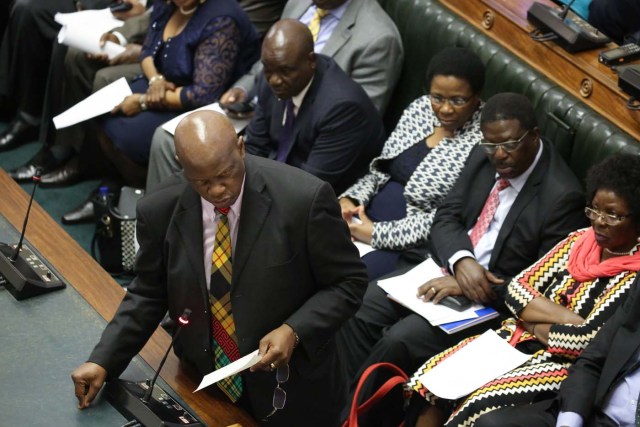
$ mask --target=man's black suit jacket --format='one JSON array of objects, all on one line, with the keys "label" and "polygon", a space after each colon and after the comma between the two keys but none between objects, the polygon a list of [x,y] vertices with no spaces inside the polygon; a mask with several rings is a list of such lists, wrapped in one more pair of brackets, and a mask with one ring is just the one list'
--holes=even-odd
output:
[{"label": "man's black suit jacket", "polygon": [[595,409],[602,409],[605,402],[605,398],[618,381],[624,377],[625,369],[634,362],[632,358],[636,352],[640,350],[640,287],[640,276],[637,277],[630,294],[621,307],[604,325],[590,344],[581,354],[569,371],[569,376],[562,384],[558,398],[560,411],[578,413],[587,421]]},{"label": "man's black suit jacket", "polygon": [[[358,309],[367,284],[366,271],[351,240],[333,192],[328,184],[300,170],[269,160],[246,155],[246,172],[239,228],[233,261],[231,298],[240,354],[245,355],[257,349],[260,338],[286,322],[298,332],[301,341],[290,362],[290,379],[283,387],[287,393],[287,405],[272,418],[275,425],[331,425],[336,424],[345,380],[338,375],[337,354],[333,337],[338,328]],[[189,327],[184,328],[175,346],[176,353],[203,375],[212,371],[210,313],[204,269],[201,198],[189,185],[177,179],[167,183],[141,200],[137,210],[137,234],[140,247],[136,262],[136,275],[114,318],[107,326],[89,360],[103,366],[111,377],[117,377],[146,342],[168,309],[172,318],[176,319],[186,307],[192,310]],[[252,414],[259,419],[271,411],[273,390],[276,384],[275,372],[243,374]]]},{"label": "man's black suit jacket", "polygon": [[[537,260],[570,232],[587,225],[584,213],[585,197],[580,183],[550,142],[542,140],[543,150],[539,160],[513,204],[500,230],[487,269],[505,280],[505,286],[496,286],[496,291],[503,297],[509,280]],[[477,220],[496,179],[495,169],[479,145],[472,150],[458,180],[437,212],[431,229],[430,248],[442,265],[448,267],[448,261],[458,250],[474,251],[468,233]]]},{"label": "man's black suit jacket", "polygon": [[[286,163],[304,170],[330,183],[337,194],[340,194],[367,172],[370,161],[380,153],[385,140],[385,134],[381,118],[377,110],[363,89],[341,70],[332,58],[317,54],[316,70],[311,84],[305,96],[295,119],[293,134],[294,141],[287,156]],[[277,98],[261,74],[257,84],[258,102],[253,120],[249,124],[246,131],[246,152],[264,157],[275,158],[277,153],[278,141],[282,131],[285,102]]]}]

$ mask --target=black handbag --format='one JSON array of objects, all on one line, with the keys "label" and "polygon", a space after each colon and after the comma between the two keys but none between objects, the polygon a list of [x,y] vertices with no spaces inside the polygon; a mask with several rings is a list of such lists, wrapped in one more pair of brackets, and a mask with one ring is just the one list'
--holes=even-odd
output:
[{"label": "black handbag", "polygon": [[115,194],[103,190],[92,200],[96,219],[96,227],[91,246],[91,254],[105,270],[112,274],[133,273],[137,249],[136,244],[135,230],[136,226],[135,205],[138,199],[143,196],[143,191],[129,187],[123,187],[119,199],[119,204],[115,206]]}]

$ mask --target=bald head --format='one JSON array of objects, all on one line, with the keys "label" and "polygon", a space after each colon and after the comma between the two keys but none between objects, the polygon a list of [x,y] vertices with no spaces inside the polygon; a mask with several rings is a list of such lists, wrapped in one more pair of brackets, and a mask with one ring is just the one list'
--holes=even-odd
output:
[{"label": "bald head", "polygon": [[198,111],[190,114],[180,121],[174,135],[177,156],[184,169],[184,175],[198,193],[216,207],[227,207],[234,203],[240,193],[245,172],[244,165],[244,145],[242,139],[237,137],[235,130],[229,120],[222,114],[211,111]]},{"label": "bald head", "polygon": [[263,64],[265,78],[276,96],[281,99],[288,99],[300,93],[310,81],[315,71],[316,63],[313,39],[309,30],[306,26],[298,21],[286,19],[276,22],[270,29],[266,35],[262,47],[261,60]]}]

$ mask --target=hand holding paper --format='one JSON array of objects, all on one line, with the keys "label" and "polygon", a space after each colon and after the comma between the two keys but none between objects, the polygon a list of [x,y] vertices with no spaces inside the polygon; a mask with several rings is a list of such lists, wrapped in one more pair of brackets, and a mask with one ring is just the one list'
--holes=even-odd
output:
[{"label": "hand holding paper", "polygon": [[232,363],[205,376],[198,387],[194,392],[196,392],[230,376],[241,372],[253,366],[261,359],[261,355],[258,354],[258,350],[255,351],[239,359]]}]

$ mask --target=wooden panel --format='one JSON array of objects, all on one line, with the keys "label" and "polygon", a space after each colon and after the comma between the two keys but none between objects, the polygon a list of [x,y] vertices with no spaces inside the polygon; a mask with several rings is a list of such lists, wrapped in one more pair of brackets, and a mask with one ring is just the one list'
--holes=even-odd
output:
[{"label": "wooden panel", "polygon": [[[105,320],[111,319],[124,295],[124,290],[34,201],[27,233],[27,239],[86,300]],[[208,426],[226,426],[238,423],[244,427],[257,426],[256,422],[248,415],[215,390],[192,393],[197,387],[197,383],[180,369],[178,358],[171,352],[164,367],[161,376]],[[28,202],[28,195],[0,168],[0,211],[17,230],[21,229]],[[170,344],[170,336],[159,327],[139,355],[152,367],[157,367],[164,353]],[[73,394],[73,388],[70,380],[67,392]],[[87,353],[92,349],[88,348]]]},{"label": "wooden panel", "polygon": [[[640,112],[629,110],[626,106],[628,95],[621,91],[617,84],[618,78],[614,71],[598,62],[598,49],[571,54],[551,42],[537,42],[532,40],[529,34],[534,29],[526,19],[526,12],[535,0],[438,0],[444,5],[532,67],[583,101],[601,115],[605,117],[638,140],[640,140]],[[555,5],[550,0],[536,0],[544,4]],[[616,46],[610,43],[609,47]]]}]

